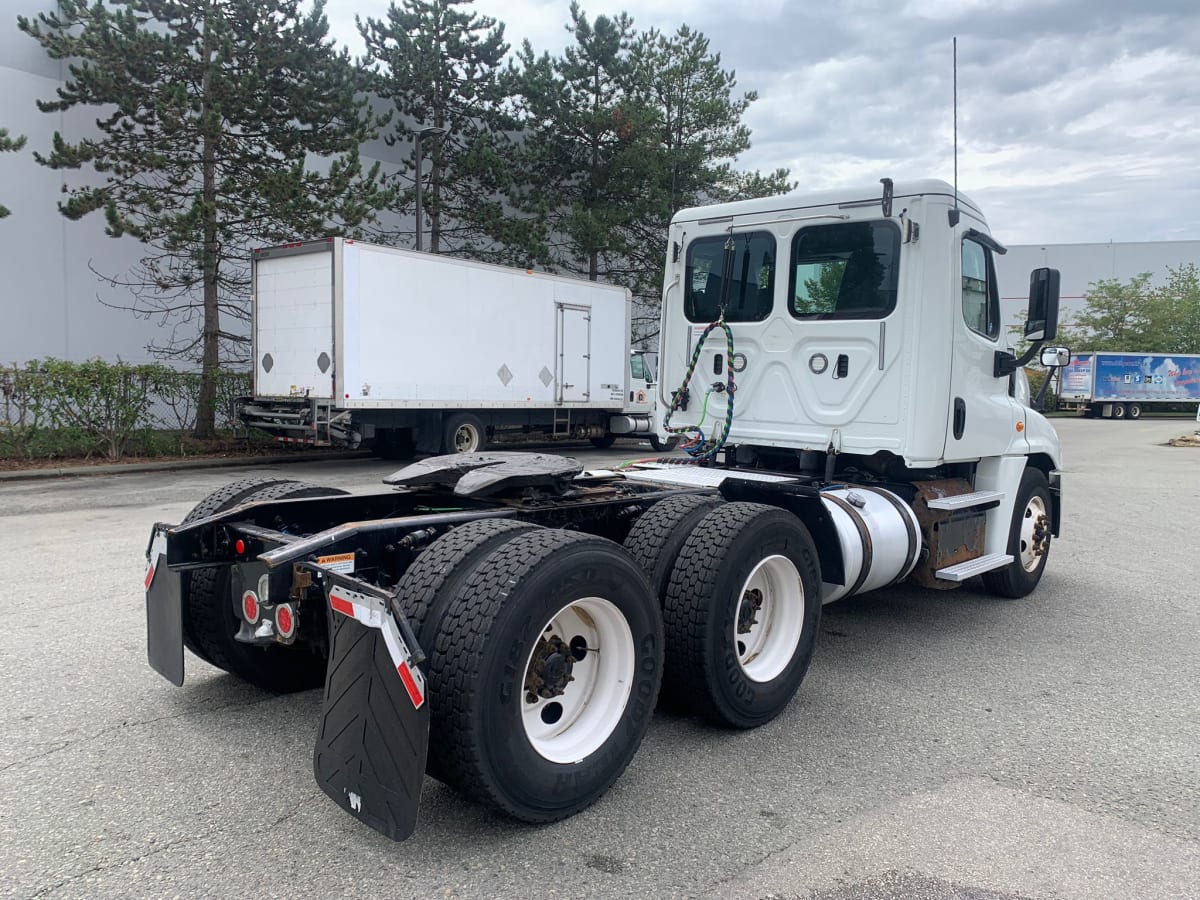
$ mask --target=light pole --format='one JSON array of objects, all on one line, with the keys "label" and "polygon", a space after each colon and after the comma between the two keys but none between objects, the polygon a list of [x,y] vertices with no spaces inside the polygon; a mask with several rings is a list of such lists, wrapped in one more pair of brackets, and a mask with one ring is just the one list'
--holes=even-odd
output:
[{"label": "light pole", "polygon": [[422,139],[427,136],[437,136],[446,134],[446,129],[438,126],[426,126],[415,132],[415,197],[416,219],[416,250],[419,252],[423,250],[423,244],[422,171],[423,158],[422,153]]}]

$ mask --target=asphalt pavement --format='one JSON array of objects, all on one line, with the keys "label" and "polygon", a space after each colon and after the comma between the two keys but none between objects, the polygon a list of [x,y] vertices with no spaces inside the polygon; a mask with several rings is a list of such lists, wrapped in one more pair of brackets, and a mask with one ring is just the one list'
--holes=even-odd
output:
[{"label": "asphalt pavement", "polygon": [[[189,656],[187,683],[177,690],[146,665],[142,580],[146,539],[154,521],[178,521],[205,493],[241,474],[237,469],[137,473],[0,484],[0,895],[21,897],[636,897],[852,898],[1199,897],[1200,886],[1200,449],[1161,446],[1193,423],[1145,419],[1139,422],[1057,420],[1066,449],[1064,529],[1038,592],[1023,601],[1000,601],[970,588],[938,594],[902,586],[826,607],[816,658],[800,693],[779,719],[753,732],[730,732],[660,710],[629,770],[596,806],[562,823],[536,828],[501,819],[427,778],[416,835],[396,845],[347,817],[320,793],[310,774],[319,692],[279,698],[253,689]],[[248,469],[358,490],[373,489],[394,464],[357,460]],[[575,453],[595,467],[645,452],[632,446]]]}]

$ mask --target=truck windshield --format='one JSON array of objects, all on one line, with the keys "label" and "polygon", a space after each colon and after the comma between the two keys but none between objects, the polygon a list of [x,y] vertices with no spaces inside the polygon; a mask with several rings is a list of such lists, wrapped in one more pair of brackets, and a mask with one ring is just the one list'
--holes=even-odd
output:
[{"label": "truck windshield", "polygon": [[[742,232],[734,235],[735,248],[725,318],[732,322],[750,322],[764,320],[771,313],[775,278],[776,243],[774,238],[769,232]],[[687,251],[684,291],[685,315],[690,322],[713,322],[718,318],[726,274],[723,270],[727,235],[716,235],[691,241]]]},{"label": "truck windshield", "polygon": [[900,229],[888,220],[808,226],[797,232],[792,243],[793,259],[789,308],[796,318],[838,319],[857,318],[884,318],[894,310],[897,296]]}]

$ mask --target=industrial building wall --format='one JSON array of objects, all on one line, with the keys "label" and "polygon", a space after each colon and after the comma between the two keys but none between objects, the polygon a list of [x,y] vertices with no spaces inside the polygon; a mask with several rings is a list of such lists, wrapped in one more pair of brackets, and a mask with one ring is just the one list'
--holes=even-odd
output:
[{"label": "industrial building wall", "polygon": [[1002,313],[1006,325],[1013,326],[1027,307],[1029,275],[1034,268],[1049,267],[1058,269],[1061,274],[1061,322],[1068,324],[1084,309],[1089,285],[1098,281],[1114,279],[1123,283],[1142,273],[1152,273],[1152,284],[1161,284],[1165,279],[1168,267],[1176,268],[1189,263],[1200,266],[1200,239],[1195,241],[1019,245],[1011,246],[1007,254],[997,258],[997,276],[1000,289]]},{"label": "industrial building wall", "polygon": [[49,356],[78,360],[97,356],[138,361],[147,359],[144,347],[158,331],[158,323],[135,319],[131,314],[104,306],[97,296],[116,302],[128,302],[126,292],[104,285],[89,268],[89,262],[108,275],[121,276],[139,259],[139,244],[130,238],[114,239],[105,236],[103,217],[97,214],[78,222],[69,222],[57,211],[63,180],[60,173],[35,163],[33,149],[47,150],[56,130],[75,135],[90,127],[96,114],[74,111],[64,114],[41,113],[35,100],[52,98],[61,81],[62,65],[49,59],[38,43],[16,29],[16,17],[54,7],[43,0],[0,0],[0,127],[8,128],[10,136],[25,135],[29,141],[23,151],[0,154],[0,200],[12,213],[0,222],[0,363],[22,362],[28,359]]}]

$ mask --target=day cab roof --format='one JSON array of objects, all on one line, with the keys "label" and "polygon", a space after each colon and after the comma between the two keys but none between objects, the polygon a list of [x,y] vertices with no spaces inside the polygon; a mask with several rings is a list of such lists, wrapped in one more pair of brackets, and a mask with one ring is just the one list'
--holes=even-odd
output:
[{"label": "day cab roof", "polygon": [[[856,206],[873,202],[882,202],[883,185],[877,182],[859,187],[834,189],[815,192],[796,191],[780,195],[684,209],[674,215],[672,225],[737,216],[762,215],[833,206]],[[936,179],[917,180],[896,182],[893,187],[893,205],[896,212],[903,208],[905,198],[933,195],[943,196],[953,202],[955,194],[953,186],[944,181]],[[980,221],[984,218],[979,206],[962,193],[957,194],[958,205]]]}]

